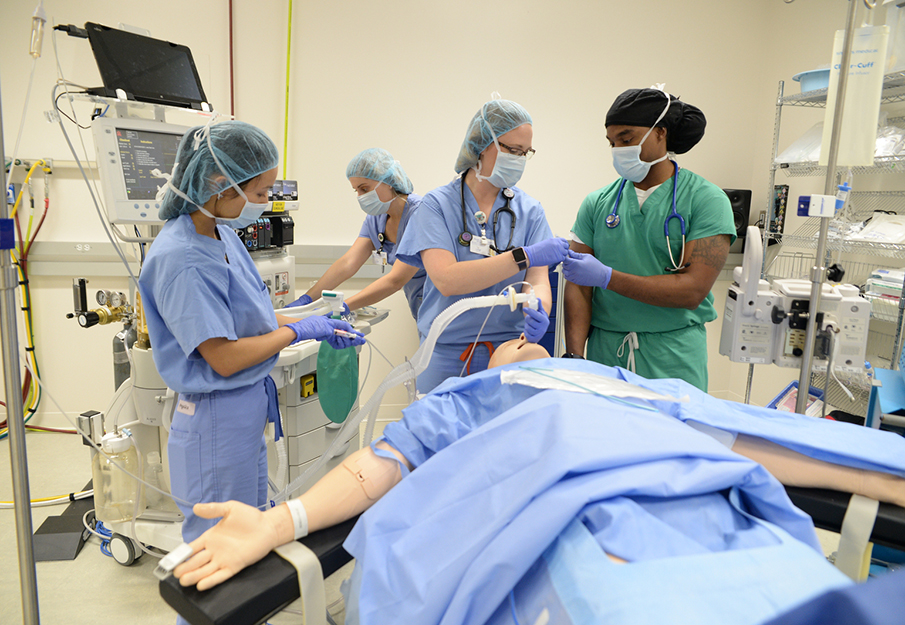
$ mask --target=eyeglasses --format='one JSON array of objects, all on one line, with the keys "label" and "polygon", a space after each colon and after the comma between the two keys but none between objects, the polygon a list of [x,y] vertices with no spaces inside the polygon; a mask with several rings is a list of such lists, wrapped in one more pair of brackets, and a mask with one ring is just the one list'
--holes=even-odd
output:
[{"label": "eyeglasses", "polygon": [[503,148],[507,150],[511,154],[520,157],[524,156],[529,161],[536,152],[533,148],[530,148],[526,151],[515,147],[509,146],[505,144],[498,140],[499,145]]}]

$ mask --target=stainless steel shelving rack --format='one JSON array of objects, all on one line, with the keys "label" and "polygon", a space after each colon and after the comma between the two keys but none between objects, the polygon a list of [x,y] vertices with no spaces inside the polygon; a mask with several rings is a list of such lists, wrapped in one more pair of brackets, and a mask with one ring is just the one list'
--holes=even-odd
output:
[{"label": "stainless steel shelving rack", "polygon": [[[830,235],[826,239],[824,267],[838,262],[846,269],[844,281],[862,286],[874,267],[905,267],[905,244],[891,244],[857,241]],[[807,279],[815,260],[814,254],[795,250],[817,250],[821,218],[809,218],[793,232],[785,234],[764,232],[764,259],[768,258],[767,250],[772,241],[781,243],[780,251],[773,260],[765,263],[763,278],[793,278]],[[867,351],[869,361],[876,367],[897,369],[902,345],[905,316],[905,289],[897,302],[874,299]],[[826,177],[827,168],[813,162],[777,163],[779,141],[783,107],[826,108],[827,88],[784,97],[784,82],[780,80],[777,98],[768,192],[767,225],[774,219],[773,193],[778,171],[789,177]],[[905,214],[905,190],[863,191],[852,190],[849,204],[838,218],[843,226],[864,222],[877,210]],[[833,379],[829,382],[827,401],[833,406],[861,416],[866,414],[870,380],[866,376],[840,380],[856,398],[853,402]],[[876,158],[873,165],[851,168],[853,176],[877,174],[905,174],[905,155]],[[881,105],[905,102],[905,72],[895,72],[884,77]],[[828,387],[822,374],[811,374],[811,384],[818,388]],[[905,117],[888,118],[889,125],[905,127]],[[787,215],[796,205],[791,196],[787,200]]]}]

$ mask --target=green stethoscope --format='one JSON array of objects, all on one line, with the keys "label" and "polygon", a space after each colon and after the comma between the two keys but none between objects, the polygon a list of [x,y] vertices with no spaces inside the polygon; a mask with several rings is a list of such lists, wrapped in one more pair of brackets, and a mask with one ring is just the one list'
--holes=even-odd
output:
[{"label": "green stethoscope", "polygon": [[[666,218],[664,224],[664,232],[666,240],[666,244],[672,267],[665,267],[664,270],[671,272],[678,271],[687,267],[688,265],[683,264],[685,247],[686,224],[684,218],[678,213],[676,204],[677,192],[677,183],[679,167],[677,163],[673,161],[674,168],[672,202],[672,209],[670,214]],[[678,264],[674,259],[669,238],[669,221],[674,218],[679,220],[681,234],[682,236],[682,248]],[[610,214],[606,217],[605,222],[608,228],[615,228],[619,225],[621,220],[617,212],[624,188],[627,181],[624,177],[618,190],[614,206]]]}]

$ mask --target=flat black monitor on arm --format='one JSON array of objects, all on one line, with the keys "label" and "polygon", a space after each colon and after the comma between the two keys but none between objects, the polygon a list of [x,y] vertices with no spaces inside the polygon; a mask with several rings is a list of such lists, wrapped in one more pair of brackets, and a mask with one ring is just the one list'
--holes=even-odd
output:
[{"label": "flat black monitor on arm", "polygon": [[94,23],[87,22],[85,28],[105,87],[90,90],[96,95],[209,111],[213,110],[206,99],[190,49],[185,46]]}]

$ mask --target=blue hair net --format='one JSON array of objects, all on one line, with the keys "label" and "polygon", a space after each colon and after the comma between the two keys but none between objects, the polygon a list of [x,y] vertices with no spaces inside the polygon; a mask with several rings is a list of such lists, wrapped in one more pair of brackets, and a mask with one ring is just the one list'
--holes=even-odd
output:
[{"label": "blue hair net", "polygon": [[506,100],[492,100],[485,103],[472,119],[470,123],[455,166],[455,171],[460,174],[477,164],[480,155],[493,141],[494,134],[498,138],[502,135],[522,125],[532,123],[532,118],[522,106],[514,102]]},{"label": "blue hair net", "polygon": [[381,148],[369,148],[361,152],[352,159],[347,167],[346,174],[347,178],[360,177],[383,183],[392,188],[398,193],[405,195],[413,192],[413,185],[399,162],[394,160],[389,152]]},{"label": "blue hair net", "polygon": [[[196,204],[202,206],[213,195],[223,191],[231,186],[230,181],[224,177],[224,172],[238,185],[278,166],[279,157],[276,145],[261,129],[244,122],[230,120],[211,125],[192,128],[185,133],[178,148],[176,164],[170,182],[192,200],[194,205],[167,188],[158,214],[160,219],[166,220],[198,210]],[[226,171],[221,170],[211,153],[211,146],[216,153],[216,157]],[[210,133],[210,147],[206,135],[208,129]]]}]

